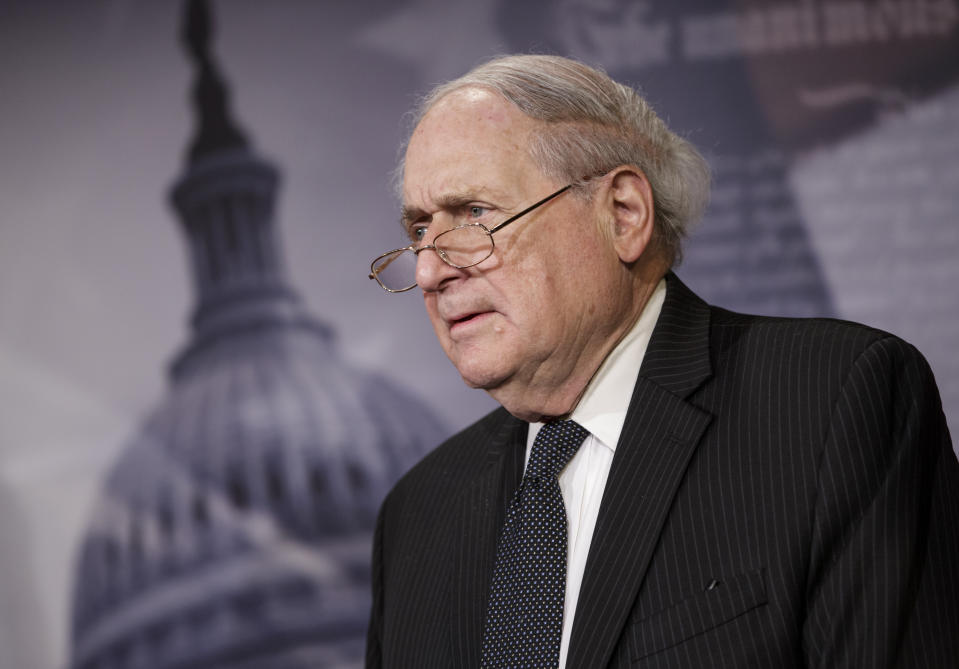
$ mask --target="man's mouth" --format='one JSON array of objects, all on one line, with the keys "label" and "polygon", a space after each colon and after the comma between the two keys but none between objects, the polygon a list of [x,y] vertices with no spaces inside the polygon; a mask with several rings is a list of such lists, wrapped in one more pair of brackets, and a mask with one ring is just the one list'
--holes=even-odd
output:
[{"label": "man's mouth", "polygon": [[451,330],[459,328],[476,322],[493,313],[489,311],[476,311],[462,314],[448,320],[448,323]]}]

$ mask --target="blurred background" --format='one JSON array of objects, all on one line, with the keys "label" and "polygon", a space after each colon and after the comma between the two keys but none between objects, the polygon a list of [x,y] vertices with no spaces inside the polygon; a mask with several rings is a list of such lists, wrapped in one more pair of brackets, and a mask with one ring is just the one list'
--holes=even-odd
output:
[{"label": "blurred background", "polygon": [[729,308],[769,314],[830,316],[862,321],[902,336],[924,352],[936,374],[951,432],[959,427],[959,142],[959,4],[956,0],[642,1],[635,0],[271,2],[161,2],[94,0],[82,3],[14,0],[0,4],[0,522],[0,669],[213,668],[287,669],[360,666],[367,612],[370,532],[379,502],[397,477],[431,447],[494,407],[484,394],[466,389],[439,349],[416,294],[388,295],[366,278],[371,257],[402,243],[390,178],[416,97],[495,53],[557,53],[583,59],[640,88],[670,124],[707,154],[715,174],[710,210],[691,240],[679,275],[705,299]]}]

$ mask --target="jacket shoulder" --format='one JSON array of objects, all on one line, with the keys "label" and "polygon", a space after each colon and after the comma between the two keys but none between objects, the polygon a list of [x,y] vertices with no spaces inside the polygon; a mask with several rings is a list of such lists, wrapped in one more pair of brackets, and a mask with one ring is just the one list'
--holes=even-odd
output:
[{"label": "jacket shoulder", "polygon": [[819,358],[824,356],[832,358],[834,366],[841,366],[857,358],[867,349],[881,342],[886,346],[902,349],[905,355],[920,355],[913,347],[896,336],[882,330],[855,322],[832,318],[797,318],[762,316],[737,313],[720,308],[711,307],[711,328],[715,345],[720,351],[737,347],[768,352],[773,355],[784,356],[803,354],[807,357]]},{"label": "jacket shoulder", "polygon": [[443,489],[457,487],[473,477],[488,460],[490,450],[504,441],[504,431],[521,428],[525,423],[513,417],[501,406],[441,443],[408,471],[396,484],[387,499],[415,494],[420,495],[427,491],[438,492]]}]

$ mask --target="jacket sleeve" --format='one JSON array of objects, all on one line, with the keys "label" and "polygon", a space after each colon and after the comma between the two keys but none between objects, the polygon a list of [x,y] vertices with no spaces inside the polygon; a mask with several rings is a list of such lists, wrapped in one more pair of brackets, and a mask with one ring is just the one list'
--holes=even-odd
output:
[{"label": "jacket sleeve", "polygon": [[891,336],[866,347],[852,366],[832,411],[820,464],[813,542],[807,580],[807,614],[803,632],[804,649],[809,667],[955,667],[959,659],[959,470],[933,376],[925,360],[914,348]]}]

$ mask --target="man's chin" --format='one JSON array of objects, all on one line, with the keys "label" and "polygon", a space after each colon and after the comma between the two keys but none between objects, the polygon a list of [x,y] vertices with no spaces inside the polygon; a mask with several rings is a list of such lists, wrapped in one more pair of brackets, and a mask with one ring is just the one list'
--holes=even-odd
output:
[{"label": "man's chin", "polygon": [[505,382],[508,377],[500,371],[480,366],[456,365],[458,370],[464,383],[471,388],[483,390],[490,392],[501,386]]},{"label": "man's chin", "polygon": [[483,390],[489,392],[500,386],[502,382],[483,377],[477,378],[465,375],[461,373],[461,377],[464,382],[469,388]]}]

